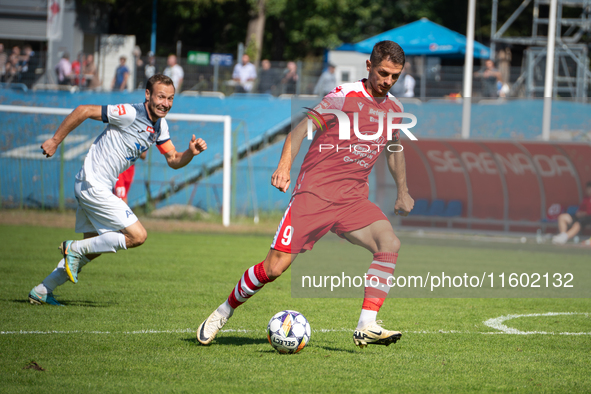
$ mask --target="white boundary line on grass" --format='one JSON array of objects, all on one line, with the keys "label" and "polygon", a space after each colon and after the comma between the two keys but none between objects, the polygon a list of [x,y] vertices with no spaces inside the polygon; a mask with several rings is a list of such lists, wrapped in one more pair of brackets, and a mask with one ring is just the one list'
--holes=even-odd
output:
[{"label": "white boundary line on grass", "polygon": [[[574,336],[587,335],[591,335],[591,332],[581,332],[577,333],[567,332],[558,332],[560,333],[541,331],[521,331],[517,329],[509,327],[502,323],[508,320],[524,317],[540,317],[553,316],[580,315],[589,316],[589,313],[569,312],[550,312],[548,313],[520,314],[515,314],[498,317],[482,322],[486,326],[499,331],[492,332],[465,331],[449,330],[443,330],[429,331],[425,330],[413,331],[405,331],[404,334],[486,334],[535,335],[570,335]],[[145,330],[129,331],[82,331],[78,330],[68,331],[0,331],[0,335],[31,335],[74,334],[125,335],[152,334],[168,334],[195,333],[196,329],[186,328],[188,329],[166,330],[153,330],[149,329]],[[220,331],[223,333],[245,333],[264,332],[267,330],[226,329]],[[314,329],[313,332],[327,333],[332,332],[352,332],[355,330],[344,328],[338,329]]]},{"label": "white boundary line on grass", "polygon": [[502,316],[485,321],[482,323],[491,328],[501,331],[497,334],[530,335],[591,335],[591,332],[581,332],[577,333],[567,332],[558,332],[560,333],[541,331],[521,331],[517,329],[506,326],[503,322],[516,318],[527,317],[541,317],[552,316],[575,315],[583,315],[588,316],[588,313],[570,312],[551,312],[547,313],[518,314]]},{"label": "white boundary line on grass", "polygon": [[[83,331],[79,330],[67,331],[59,331],[55,330],[51,331],[26,331],[22,330],[18,331],[0,331],[0,335],[37,335],[66,334],[78,334],[119,335],[155,334],[195,333],[197,329],[180,329],[178,330],[148,330],[126,331]],[[479,332],[459,331],[452,330],[448,331],[441,330],[435,331],[407,331],[404,333],[413,334],[480,334]],[[222,333],[245,333],[264,332],[267,330],[227,329],[219,331]],[[342,328],[340,329],[312,329],[313,332],[327,333],[334,332],[347,332],[351,333],[355,330],[351,329]]]}]

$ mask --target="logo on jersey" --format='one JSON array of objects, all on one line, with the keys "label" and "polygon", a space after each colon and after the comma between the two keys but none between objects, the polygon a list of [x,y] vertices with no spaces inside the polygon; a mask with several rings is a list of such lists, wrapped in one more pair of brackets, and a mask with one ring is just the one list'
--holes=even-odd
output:
[{"label": "logo on jersey", "polygon": [[402,131],[411,140],[416,141],[417,137],[409,130],[417,124],[417,119],[415,115],[403,112],[401,104],[394,99],[385,98],[379,101],[360,95],[349,97],[325,97],[320,104],[312,108],[305,107],[307,119],[307,140],[313,140],[313,133],[316,129],[320,133],[327,131],[331,134],[325,134],[318,140],[314,149],[321,153],[330,154],[338,153],[347,165],[357,165],[370,170],[381,151],[386,150],[391,153],[402,152],[405,148],[398,142]]},{"label": "logo on jersey", "polygon": [[113,115],[115,115],[122,116],[126,114],[126,110],[124,105],[122,104],[112,107],[111,111]]},{"label": "logo on jersey", "polygon": [[[310,115],[321,129],[320,119],[326,127],[326,123],[321,115],[328,114],[334,115],[337,119],[339,126],[339,140],[351,140],[351,129],[353,129],[354,135],[358,138],[365,141],[372,141],[383,135],[384,129],[384,120],[386,120],[386,128],[387,140],[395,140],[399,134],[399,130],[403,131],[410,140],[416,141],[418,139],[408,130],[417,125],[417,119],[415,115],[408,113],[398,113],[391,111],[386,114],[382,111],[374,110],[370,108],[370,112],[379,118],[369,117],[368,122],[378,123],[378,131],[368,133],[366,129],[362,134],[359,129],[359,118],[362,116],[356,112],[350,112],[346,113],[340,110],[335,109],[317,108],[317,111],[306,108],[310,110],[307,125],[307,139],[313,140],[313,121],[310,117]],[[394,123],[398,119],[411,119],[410,123]],[[353,119],[353,125],[351,125],[350,116],[352,115]]]},{"label": "logo on jersey", "polygon": [[154,133],[155,131],[153,127],[149,126],[148,125],[146,131],[150,133]]},{"label": "logo on jersey", "polygon": [[135,216],[133,212],[129,210],[126,210],[125,212],[127,216],[128,219],[131,216]]},{"label": "logo on jersey", "polygon": [[327,130],[328,126],[322,115],[312,108],[305,107],[303,107],[309,111],[310,112],[305,113],[308,117],[308,139],[312,139],[310,137],[310,131],[312,127],[312,123],[313,121],[316,125],[318,129],[323,130],[323,128]]},{"label": "logo on jersey", "polygon": [[135,151],[128,147],[126,160],[131,161],[132,163],[136,161],[140,156],[141,154],[149,149],[149,147],[145,147],[139,144],[140,143],[135,143],[136,150]]}]

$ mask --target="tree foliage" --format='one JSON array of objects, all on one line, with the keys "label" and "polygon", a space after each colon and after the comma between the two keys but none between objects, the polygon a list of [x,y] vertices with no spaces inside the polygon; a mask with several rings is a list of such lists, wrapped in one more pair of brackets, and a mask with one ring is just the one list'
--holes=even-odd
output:
[{"label": "tree foliage", "polygon": [[[334,48],[343,43],[353,43],[424,17],[465,35],[467,15],[467,0],[319,0],[265,0],[266,21],[262,52],[264,57],[274,60],[288,60],[314,56],[322,56],[325,50]],[[246,42],[246,29],[257,0],[158,0],[157,55],[165,55],[174,51],[178,40],[183,42],[183,54],[188,50],[199,50],[234,53],[239,42]],[[110,34],[135,34],[138,43],[144,52],[149,49],[152,17],[152,0],[101,0],[109,4]],[[476,40],[489,43],[492,2],[482,1],[477,5],[476,26]],[[508,31],[509,35],[529,36],[531,32],[532,9],[531,5]],[[498,28],[520,4],[522,0],[499,0]]]}]

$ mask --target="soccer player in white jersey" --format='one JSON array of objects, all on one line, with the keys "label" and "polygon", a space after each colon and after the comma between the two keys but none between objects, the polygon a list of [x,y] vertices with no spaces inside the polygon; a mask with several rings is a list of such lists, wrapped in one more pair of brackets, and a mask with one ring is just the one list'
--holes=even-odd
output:
[{"label": "soccer player in white jersey", "polygon": [[113,194],[113,188],[119,175],[133,164],[154,142],[172,169],[179,169],[190,163],[193,158],[207,148],[205,141],[193,135],[187,150],[178,153],[170,140],[168,124],[164,118],[172,106],[175,93],[173,82],[170,78],[161,74],[157,74],[148,79],[144,103],[100,106],[92,105],[80,105],[61,123],[53,137],[45,141],[41,147],[46,157],[51,157],[68,134],[87,119],[101,120],[108,125],[93,143],[75,180],[75,194],[78,204],[76,215],[76,232],[84,234],[84,239],[76,241],[70,240],[62,242],[59,248],[63,256],[56,269],[29,292],[29,301],[33,304],[61,305],[53,295],[54,289],[69,280],[77,284],[79,270],[86,264],[103,253],[110,253],[142,245],[147,237],[147,232],[129,207],[124,201]]}]

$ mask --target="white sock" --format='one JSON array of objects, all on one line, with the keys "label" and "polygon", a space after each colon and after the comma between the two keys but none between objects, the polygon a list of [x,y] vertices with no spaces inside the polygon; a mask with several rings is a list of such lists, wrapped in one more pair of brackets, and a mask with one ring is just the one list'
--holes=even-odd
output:
[{"label": "white sock", "polygon": [[218,313],[227,318],[230,318],[233,314],[234,310],[235,309],[231,307],[227,299],[226,301],[217,308]]},{"label": "white sock", "polygon": [[357,329],[361,329],[365,327],[366,325],[375,321],[376,321],[377,315],[377,311],[362,309],[358,323],[357,328]]},{"label": "white sock", "polygon": [[127,249],[125,237],[121,232],[108,232],[98,236],[73,242],[71,246],[74,251],[82,255],[108,253],[114,253],[122,249]]},{"label": "white sock", "polygon": [[45,278],[43,282],[34,288],[36,292],[43,295],[52,293],[55,288],[63,284],[69,279],[65,270],[65,261],[63,258],[58,264],[57,268]]}]

